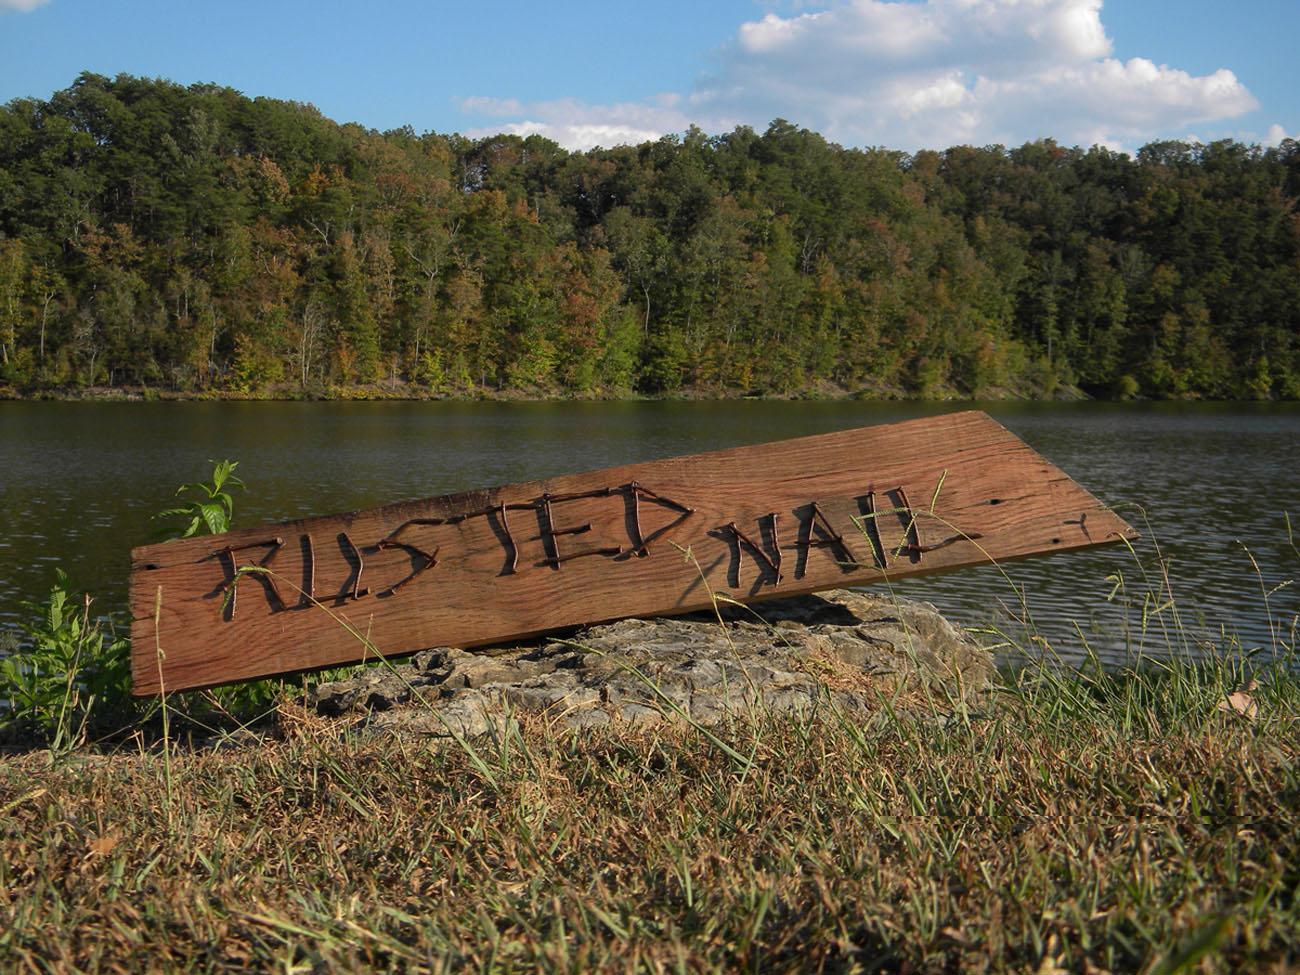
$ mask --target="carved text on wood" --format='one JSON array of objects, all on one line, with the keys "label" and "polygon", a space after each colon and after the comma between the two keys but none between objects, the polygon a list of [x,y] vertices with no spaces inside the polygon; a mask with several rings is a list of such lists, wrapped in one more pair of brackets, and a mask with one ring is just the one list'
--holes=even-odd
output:
[{"label": "carved text on wood", "polygon": [[758,600],[1102,543],[1134,535],[1128,525],[985,414],[970,412],[635,465],[146,547],[133,552],[133,676],[138,693],[158,692],[161,647],[162,687],[178,689],[346,662],[363,657],[360,631],[384,654],[397,655],[436,645],[476,646],[629,615],[678,613],[710,606],[716,593],[743,600]]}]

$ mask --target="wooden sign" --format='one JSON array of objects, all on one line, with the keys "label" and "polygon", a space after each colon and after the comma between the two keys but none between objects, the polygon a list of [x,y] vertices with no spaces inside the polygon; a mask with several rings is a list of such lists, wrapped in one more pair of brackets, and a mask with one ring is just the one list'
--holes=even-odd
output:
[{"label": "wooden sign", "polygon": [[964,412],[887,425],[680,457],[142,547],[134,550],[131,586],[134,691],[149,694],[358,661],[368,654],[358,632],[386,657],[444,645],[470,648],[628,616],[669,615],[711,607],[714,593],[749,602],[1135,538],[1136,532],[1076,483],[983,412]]}]

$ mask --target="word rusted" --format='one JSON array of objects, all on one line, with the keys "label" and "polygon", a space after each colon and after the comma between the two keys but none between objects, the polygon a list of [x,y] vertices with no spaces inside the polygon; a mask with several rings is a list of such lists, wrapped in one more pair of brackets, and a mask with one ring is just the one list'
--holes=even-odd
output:
[{"label": "word rusted", "polygon": [[[341,588],[328,599],[338,602],[392,597],[438,566],[441,544],[428,548],[409,540],[408,533],[420,528],[461,525],[473,519],[493,519],[507,560],[502,575],[518,575],[520,544],[506,514],[511,511],[530,511],[538,517],[539,532],[522,540],[541,543],[544,555],[535,567],[559,570],[563,564],[587,557],[649,557],[651,542],[670,537],[673,530],[697,513],[695,509],[633,481],[620,486],[557,494],[545,493],[530,501],[500,502],[471,511],[442,517],[410,517],[375,542],[359,545],[346,530],[338,533],[339,550],[349,573]],[[804,578],[809,551],[826,549],[840,568],[848,572],[861,565],[851,546],[817,500],[792,509],[799,526],[794,543],[783,547],[780,535],[781,514],[775,510],[759,518],[755,537],[732,520],[706,533],[729,540],[731,565],[728,574],[735,587],[743,586],[742,569],[747,555],[760,571],[753,587],[778,587],[783,581],[784,551],[793,551],[797,557],[795,577]],[[311,533],[300,535],[304,556],[302,598],[292,603],[283,598],[271,566],[285,543],[280,535],[224,548],[219,552],[224,572],[222,611],[227,622],[235,619],[239,581],[251,573],[264,588],[271,612],[305,608],[316,603],[317,552]],[[856,499],[861,516],[853,523],[869,540],[876,568],[886,569],[891,564],[876,521],[884,514],[895,513],[903,528],[903,541],[891,550],[895,558],[905,555],[917,563],[924,553],[964,538],[978,539],[979,533],[954,536],[935,546],[922,545],[918,521],[901,486],[884,493],[896,501],[890,509],[876,510],[875,492],[868,490]],[[626,543],[562,550],[560,540],[592,534],[592,521],[563,525],[556,507],[575,502],[620,496],[630,508]],[[399,549],[413,560],[407,574],[374,588],[362,584],[367,569],[366,554]],[[675,519],[646,535],[642,520],[643,500],[676,514]],[[259,562],[239,565],[233,553],[263,547],[270,549]]]}]

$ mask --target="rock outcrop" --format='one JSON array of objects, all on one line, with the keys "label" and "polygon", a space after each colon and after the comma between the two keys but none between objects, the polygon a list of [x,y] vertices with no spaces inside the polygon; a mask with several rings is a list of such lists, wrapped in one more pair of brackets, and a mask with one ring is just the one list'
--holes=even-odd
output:
[{"label": "rock outcrop", "polygon": [[504,649],[470,652],[453,648],[427,649],[401,665],[367,668],[344,680],[319,684],[310,699],[320,714],[358,718],[369,728],[472,737],[492,731],[507,713],[539,715],[573,729],[608,725],[649,726],[669,722],[709,725],[762,712],[806,712],[831,705],[851,713],[878,708],[882,694],[929,690],[946,703],[985,691],[994,672],[992,657],[925,603],[860,592],[833,591],[750,607],[726,607],[722,624],[713,614],[664,619],[632,619],[591,627],[564,638]]}]

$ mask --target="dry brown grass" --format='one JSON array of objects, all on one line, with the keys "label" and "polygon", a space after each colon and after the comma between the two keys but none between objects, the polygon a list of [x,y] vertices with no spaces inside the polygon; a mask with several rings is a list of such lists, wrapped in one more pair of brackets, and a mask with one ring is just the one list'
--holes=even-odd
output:
[{"label": "dry brown grass", "polygon": [[800,720],[763,719],[718,731],[719,742],[694,732],[563,734],[533,725],[467,748],[424,740],[339,738],[337,726],[286,710],[280,740],[260,747],[173,755],[171,808],[158,751],[71,758],[54,769],[39,752],[0,760],[0,970],[645,970],[1126,971],[1198,963],[1207,970],[1290,970],[1300,958],[1300,790],[1297,681],[1276,675],[1255,691],[1256,718],[1220,711],[1226,675],[1211,668],[1155,677],[1026,676],[986,713],[889,712],[857,724],[830,712]]}]

